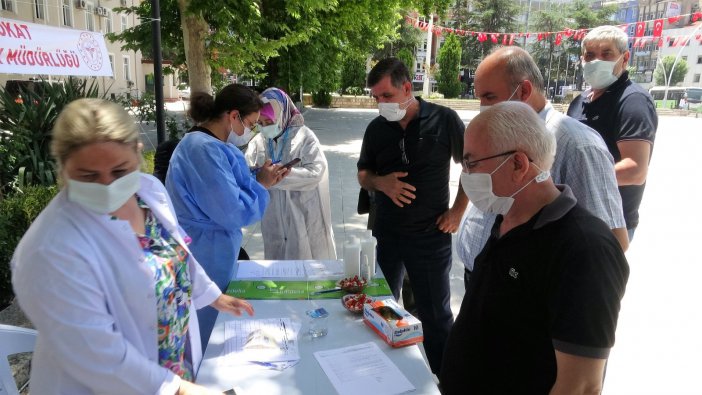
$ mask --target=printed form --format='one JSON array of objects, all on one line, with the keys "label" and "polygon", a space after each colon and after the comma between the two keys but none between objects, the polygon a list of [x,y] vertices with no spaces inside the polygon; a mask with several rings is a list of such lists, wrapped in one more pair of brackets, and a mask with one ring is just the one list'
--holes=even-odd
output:
[{"label": "printed form", "polygon": [[289,318],[273,318],[269,319],[243,320],[226,321],[225,326],[225,341],[221,364],[230,365],[250,362],[273,368],[283,368],[291,366],[298,362],[300,358],[297,338],[301,326],[299,322],[294,322]]},{"label": "printed form", "polygon": [[389,395],[400,394],[413,391],[416,389],[399,369],[380,349],[376,343],[369,342],[362,344],[336,349],[315,352],[314,355],[336,390],[341,395],[356,395],[365,393]]}]

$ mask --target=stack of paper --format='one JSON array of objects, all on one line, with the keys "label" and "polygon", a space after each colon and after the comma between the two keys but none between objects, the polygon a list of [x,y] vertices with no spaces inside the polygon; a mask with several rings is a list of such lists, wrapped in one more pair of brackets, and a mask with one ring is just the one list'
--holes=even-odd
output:
[{"label": "stack of paper", "polygon": [[299,322],[294,322],[289,318],[273,318],[269,319],[226,321],[225,326],[225,336],[224,353],[222,363],[227,365],[238,364],[255,364],[277,370],[281,370],[294,365],[299,362],[300,358],[298,346],[298,336],[301,326]]}]

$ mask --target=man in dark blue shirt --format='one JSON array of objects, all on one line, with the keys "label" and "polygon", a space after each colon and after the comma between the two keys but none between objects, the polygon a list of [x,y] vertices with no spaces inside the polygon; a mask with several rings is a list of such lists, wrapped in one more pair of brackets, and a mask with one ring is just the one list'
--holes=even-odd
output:
[{"label": "man in dark blue shirt", "polygon": [[628,48],[628,36],[617,26],[601,26],[590,31],[583,40],[582,45],[583,74],[586,82],[591,85],[591,89],[585,91],[569,105],[568,115],[581,121],[597,131],[603,138],[615,161],[615,170],[622,200],[624,214],[630,241],[639,222],[638,210],[642,199],[658,121],[654,103],[649,93],[629,79],[626,69],[630,55]]},{"label": "man in dark blue shirt", "polygon": [[379,61],[369,74],[368,81],[372,96],[377,100],[380,115],[371,122],[366,130],[357,167],[359,183],[364,189],[375,192],[376,215],[372,232],[378,241],[377,259],[396,299],[399,299],[404,271],[408,274],[414,295],[418,317],[423,325],[425,350],[432,372],[439,373],[444,345],[453,321],[450,305],[449,273],[451,265],[451,233],[456,231],[468,201],[460,187],[453,206],[449,209],[449,172],[451,159],[458,163],[462,155],[464,124],[454,110],[413,97],[409,73],[405,65],[395,57]]}]

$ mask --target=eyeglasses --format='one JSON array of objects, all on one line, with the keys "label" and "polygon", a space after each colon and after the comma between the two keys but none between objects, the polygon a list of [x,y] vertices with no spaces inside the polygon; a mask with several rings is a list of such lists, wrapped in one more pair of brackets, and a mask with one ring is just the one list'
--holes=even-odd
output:
[{"label": "eyeglasses", "polygon": [[249,126],[244,123],[244,119],[239,114],[239,119],[241,123],[244,127],[249,128],[252,132],[257,133],[258,131],[259,125],[258,121],[254,122],[251,126]]},{"label": "eyeglasses", "polygon": [[513,154],[517,152],[516,150],[512,150],[510,151],[509,151],[494,155],[476,160],[470,161],[463,159],[462,163],[464,170],[468,171],[469,170],[475,167],[478,163],[483,161],[500,157]]},{"label": "eyeglasses", "polygon": [[405,146],[405,137],[403,137],[399,142],[399,147],[401,151],[401,155],[402,161],[403,164],[407,165],[409,164],[409,160],[406,153]]}]

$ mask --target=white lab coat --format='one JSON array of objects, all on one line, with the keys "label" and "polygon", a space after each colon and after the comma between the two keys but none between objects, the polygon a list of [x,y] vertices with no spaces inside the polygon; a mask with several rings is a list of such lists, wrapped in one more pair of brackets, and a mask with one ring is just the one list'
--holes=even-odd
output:
[{"label": "white lab coat", "polygon": [[[143,251],[129,223],[122,220],[113,220],[107,215],[97,215],[68,200],[65,188],[55,197],[27,231],[15,252],[12,263],[12,282],[19,305],[39,331],[33,356],[30,389],[33,394],[174,394],[180,385],[180,377],[158,364],[157,313],[153,272],[145,262]],[[196,310],[211,303],[222,293],[191,256],[189,264],[193,288],[189,327],[190,342],[193,365],[197,370],[202,356]],[[139,194],[162,224],[183,247],[183,231],[178,226],[169,198],[162,184],[151,175],[142,175]]]},{"label": "white lab coat", "polygon": [[[269,189],[270,201],[263,217],[261,227],[264,244],[264,253],[265,259],[275,260],[280,259],[317,259],[321,260],[336,259],[336,253],[331,218],[328,172],[328,163],[315,134],[305,126],[291,128],[282,151],[281,165],[299,157],[302,161],[291,169],[291,173],[280,182]],[[262,134],[257,134],[249,144],[246,153],[246,158],[249,166],[260,166],[265,159],[270,159],[271,155],[267,148],[267,141]],[[276,155],[281,148],[278,143],[282,144],[284,139],[280,137],[273,145]]]}]

